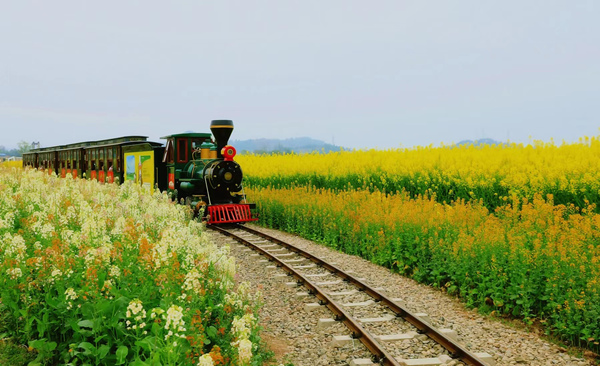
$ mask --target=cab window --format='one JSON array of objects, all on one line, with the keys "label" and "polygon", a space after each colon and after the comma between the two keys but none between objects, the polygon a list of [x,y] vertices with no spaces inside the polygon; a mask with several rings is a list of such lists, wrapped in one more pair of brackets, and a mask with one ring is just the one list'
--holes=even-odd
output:
[{"label": "cab window", "polygon": [[188,161],[188,140],[186,139],[177,139],[177,162],[180,163],[184,163]]}]

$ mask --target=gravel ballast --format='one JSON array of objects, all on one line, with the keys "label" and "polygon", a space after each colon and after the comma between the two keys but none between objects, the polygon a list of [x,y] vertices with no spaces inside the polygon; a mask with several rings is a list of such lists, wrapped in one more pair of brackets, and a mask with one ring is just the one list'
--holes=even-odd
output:
[{"label": "gravel ballast", "polygon": [[[459,342],[472,352],[485,352],[492,355],[497,365],[594,365],[593,360],[578,358],[565,352],[565,349],[551,343],[534,333],[504,324],[496,319],[480,315],[476,311],[468,309],[456,299],[436,289],[423,285],[355,256],[347,255],[297,236],[252,225],[247,226],[287,242],[331,262],[344,271],[351,271],[370,285],[383,288],[388,297],[402,299],[407,309],[414,313],[427,313],[432,324],[438,328],[454,329],[457,333]],[[240,245],[231,245],[231,255],[236,256],[238,280],[249,282],[264,294],[260,317],[264,338],[275,353],[278,362],[298,365],[347,365],[355,358],[370,358],[370,354],[359,341],[340,347],[333,347],[332,342],[334,335],[350,335],[344,324],[336,324],[325,329],[317,329],[318,318],[331,318],[331,313],[324,306],[308,313],[303,306],[316,301],[313,296],[299,297],[296,293],[306,291],[303,287],[292,288],[285,286],[284,282],[273,276],[284,271],[267,269],[268,264],[260,261],[263,257],[252,256],[255,252],[246,250]],[[445,351],[427,347],[429,339],[396,342],[391,348],[409,354],[417,353],[427,357],[436,357]],[[216,233],[211,233],[218,245],[227,245],[234,242]],[[448,365],[461,365],[455,361],[449,361]],[[323,282],[334,279],[328,276]],[[365,315],[370,312],[363,308]]]}]

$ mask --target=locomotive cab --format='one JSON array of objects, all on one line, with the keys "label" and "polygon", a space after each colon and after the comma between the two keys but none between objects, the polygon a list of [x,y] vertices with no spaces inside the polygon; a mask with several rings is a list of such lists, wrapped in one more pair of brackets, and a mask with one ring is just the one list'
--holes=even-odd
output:
[{"label": "locomotive cab", "polygon": [[[187,171],[190,165],[195,166],[200,161],[207,160],[202,158],[202,145],[211,144],[211,135],[206,133],[182,133],[161,137],[167,141],[162,161],[166,164],[168,179],[168,184],[167,189],[170,196],[175,199],[188,197],[190,192],[190,177]],[[185,183],[183,189],[183,193],[181,190],[181,183]]]}]

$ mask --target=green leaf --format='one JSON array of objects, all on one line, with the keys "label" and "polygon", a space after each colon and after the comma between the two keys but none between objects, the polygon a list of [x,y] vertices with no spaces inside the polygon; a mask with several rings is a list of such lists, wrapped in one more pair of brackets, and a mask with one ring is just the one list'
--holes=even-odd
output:
[{"label": "green leaf", "polygon": [[88,342],[81,342],[80,344],[79,342],[78,348],[80,348],[84,349],[83,355],[92,355],[96,353],[96,347],[92,344]]},{"label": "green leaf", "polygon": [[82,305],[81,309],[82,315],[86,318],[94,318],[95,311],[94,304],[93,306],[92,302],[86,302]]},{"label": "green leaf", "polygon": [[93,321],[89,320],[82,320],[77,323],[79,327],[83,327],[93,329]]},{"label": "green leaf", "polygon": [[53,297],[51,293],[47,292],[49,293],[46,293],[45,298],[46,304],[50,307],[54,309],[56,309],[61,302],[58,301],[58,299]]},{"label": "green leaf", "polygon": [[208,336],[212,338],[216,338],[217,334],[217,330],[216,327],[212,326],[210,326],[206,331]]},{"label": "green leaf", "polygon": [[[35,319],[37,323],[37,330],[40,337],[44,336],[44,335],[46,331],[48,322],[41,321],[37,318],[35,318]],[[47,314],[45,314],[46,316],[47,318]]]},{"label": "green leaf", "polygon": [[46,345],[46,350],[48,351],[52,351],[56,349],[57,345],[57,343],[55,342],[47,342]]},{"label": "green leaf", "polygon": [[70,327],[76,332],[79,332],[81,328],[80,328],[75,319],[70,319],[69,322]]},{"label": "green leaf", "polygon": [[107,273],[106,271],[103,271],[98,274],[97,283],[99,288],[102,288],[106,279]]},{"label": "green leaf", "polygon": [[94,342],[97,344],[103,339],[109,336],[106,334],[99,336],[94,339]]},{"label": "green leaf", "polygon": [[137,358],[137,359],[133,361],[135,362],[130,363],[130,365],[135,366],[149,366],[149,365],[141,360],[142,359]]},{"label": "green leaf", "polygon": [[101,359],[105,358],[110,350],[110,347],[107,345],[103,345],[98,348],[98,358]]},{"label": "green leaf", "polygon": [[150,347],[149,343],[145,340],[135,341],[135,345],[143,349],[144,351],[149,352],[150,352]]},{"label": "green leaf", "polygon": [[120,365],[125,363],[125,360],[128,353],[128,347],[126,346],[119,346],[116,352],[117,360],[117,365]]},{"label": "green leaf", "polygon": [[99,301],[96,305],[96,307],[100,313],[110,314],[113,310],[113,304],[110,303],[112,302],[105,300],[101,300],[103,301]]}]

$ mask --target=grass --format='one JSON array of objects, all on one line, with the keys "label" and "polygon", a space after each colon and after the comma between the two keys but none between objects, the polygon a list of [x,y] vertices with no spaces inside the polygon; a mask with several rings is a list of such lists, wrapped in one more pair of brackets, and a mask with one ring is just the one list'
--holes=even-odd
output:
[{"label": "grass", "polygon": [[17,366],[26,365],[37,357],[36,352],[29,352],[27,346],[16,344],[9,338],[5,338],[7,329],[6,315],[5,310],[7,310],[2,308],[0,303],[0,365],[7,366]]}]

